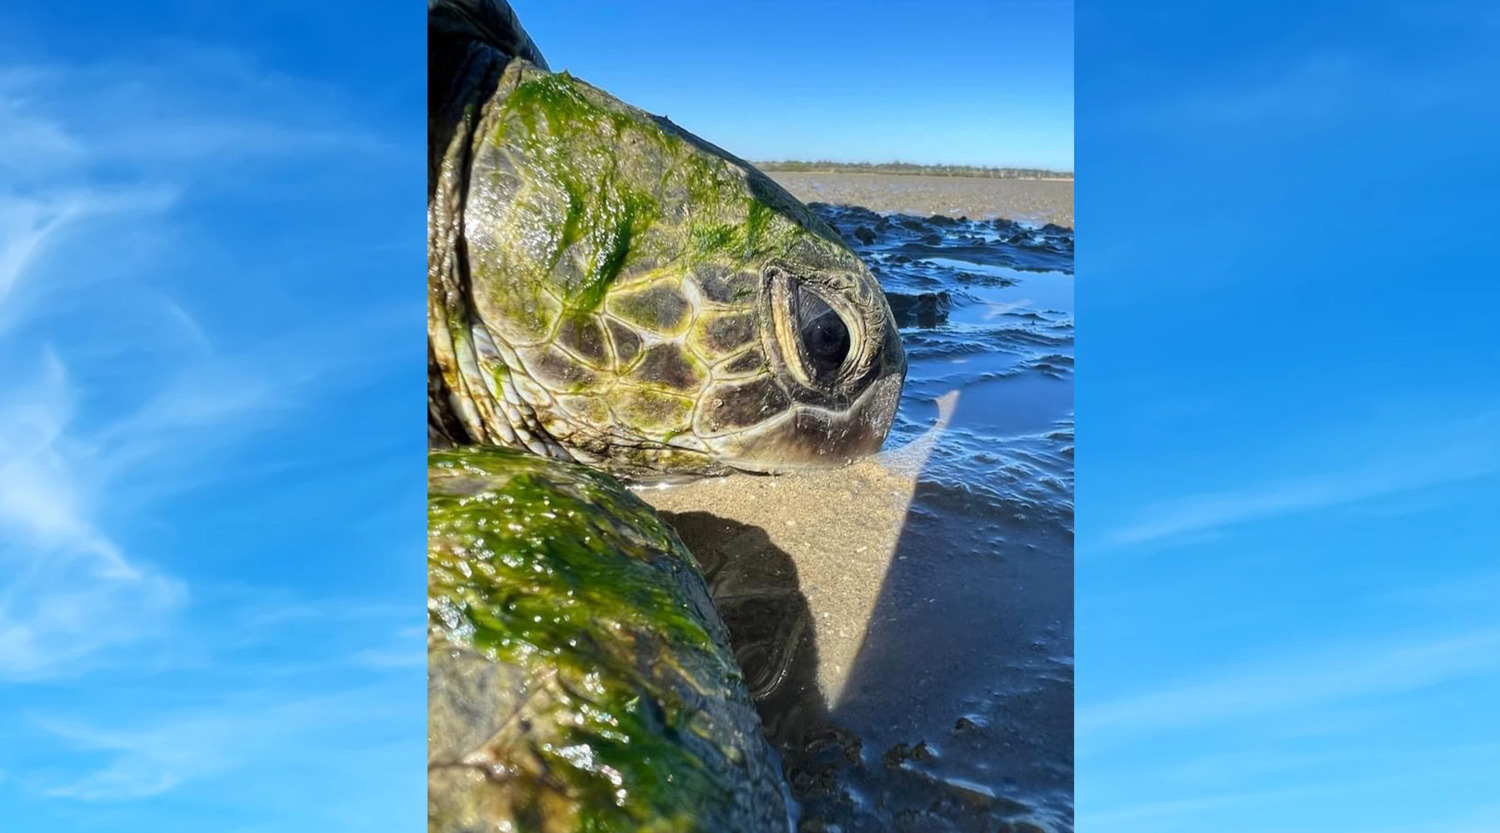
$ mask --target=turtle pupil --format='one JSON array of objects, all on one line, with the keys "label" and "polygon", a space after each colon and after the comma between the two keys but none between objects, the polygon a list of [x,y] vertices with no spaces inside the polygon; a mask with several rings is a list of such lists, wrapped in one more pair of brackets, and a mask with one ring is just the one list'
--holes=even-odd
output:
[{"label": "turtle pupil", "polygon": [[812,376],[819,382],[829,381],[843,365],[848,355],[851,343],[850,331],[844,321],[824,300],[813,293],[804,290],[799,293],[799,308],[800,332]]}]

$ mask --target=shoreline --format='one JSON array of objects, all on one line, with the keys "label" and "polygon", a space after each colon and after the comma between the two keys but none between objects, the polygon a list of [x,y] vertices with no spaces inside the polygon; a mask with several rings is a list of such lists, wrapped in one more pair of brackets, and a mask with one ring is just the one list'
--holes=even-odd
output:
[{"label": "shoreline", "polygon": [[863,173],[898,175],[951,176],[965,178],[980,178],[1071,181],[1077,176],[1074,171],[1029,167],[995,167],[957,164],[877,163],[848,163],[829,160],[806,161],[786,160],[769,160],[752,164],[764,172]]},{"label": "shoreline", "polygon": [[833,174],[855,176],[863,175],[882,176],[920,176],[955,179],[999,180],[1011,182],[1076,182],[1074,177],[1057,176],[1053,177],[1035,176],[1005,176],[959,173],[946,173],[926,170],[904,171],[886,171],[850,170],[835,168],[791,168],[765,167],[757,165],[757,169],[767,174]]},{"label": "shoreline", "polygon": [[863,207],[879,213],[905,214],[926,217],[934,215],[975,219],[1002,219],[1040,224],[1051,223],[1072,229],[1074,225],[1074,179],[1015,178],[907,173],[782,171],[770,170],[765,174],[803,202],[815,202]]}]

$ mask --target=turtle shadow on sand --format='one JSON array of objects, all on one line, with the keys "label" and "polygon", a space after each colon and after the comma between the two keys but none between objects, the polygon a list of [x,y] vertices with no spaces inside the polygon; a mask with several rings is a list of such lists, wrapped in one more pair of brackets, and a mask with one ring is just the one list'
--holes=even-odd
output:
[{"label": "turtle shadow on sand", "polygon": [[859,756],[859,738],[833,725],[827,702],[818,683],[818,651],[815,625],[808,601],[802,592],[797,566],[791,555],[776,546],[763,528],[703,511],[674,512],[661,510],[660,515],[675,530],[701,565],[717,610],[729,631],[731,646],[762,719],[767,736],[783,757],[784,773],[797,796],[830,786],[830,764],[850,762],[843,758]]},{"label": "turtle shadow on sand", "polygon": [[703,511],[678,512],[662,511],[660,515],[678,534],[702,567],[715,607],[730,634],[731,647],[770,738],[779,749],[795,742],[807,728],[827,721],[828,707],[817,683],[818,657],[811,611],[799,583],[797,566],[790,555],[774,545],[765,529]]}]

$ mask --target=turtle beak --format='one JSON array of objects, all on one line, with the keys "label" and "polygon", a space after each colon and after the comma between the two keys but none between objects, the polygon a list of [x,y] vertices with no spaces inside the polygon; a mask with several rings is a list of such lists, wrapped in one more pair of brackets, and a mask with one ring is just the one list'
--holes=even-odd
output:
[{"label": "turtle beak", "polygon": [[904,360],[900,372],[880,377],[847,409],[836,412],[804,404],[794,405],[785,416],[741,433],[721,438],[721,458],[728,465],[744,471],[770,473],[835,467],[878,451],[884,443],[898,406],[905,373]]}]

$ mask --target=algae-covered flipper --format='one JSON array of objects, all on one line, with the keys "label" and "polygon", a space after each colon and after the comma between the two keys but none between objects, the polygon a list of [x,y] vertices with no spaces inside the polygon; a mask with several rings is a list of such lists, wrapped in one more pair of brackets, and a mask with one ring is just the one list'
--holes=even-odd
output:
[{"label": "algae-covered flipper", "polygon": [[549,833],[629,831],[769,833],[788,830],[788,809],[779,764],[764,735],[696,562],[657,514],[606,473],[505,449],[464,448],[431,452],[429,466],[429,831],[507,831]]}]

